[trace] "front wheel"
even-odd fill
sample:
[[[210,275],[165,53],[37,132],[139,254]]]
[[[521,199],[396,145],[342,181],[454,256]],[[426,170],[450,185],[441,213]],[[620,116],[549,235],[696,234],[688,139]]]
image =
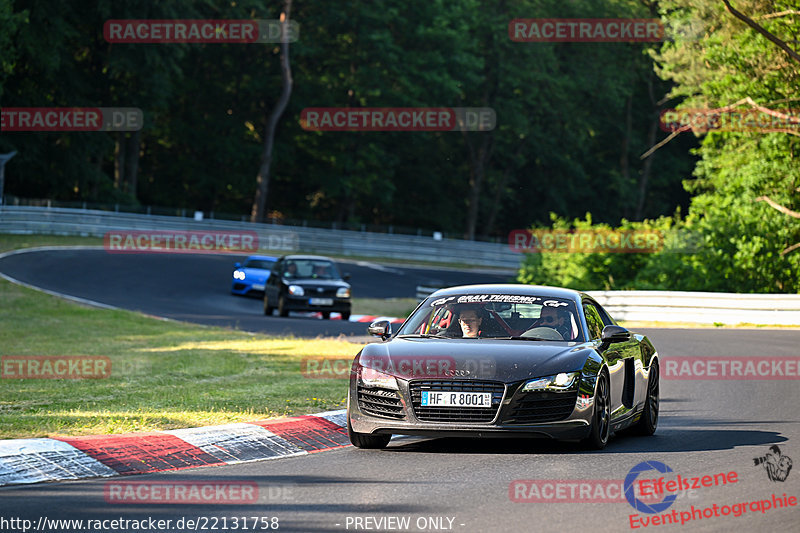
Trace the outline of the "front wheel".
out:
[[[342,312],[341,315],[341,319],[344,321],[349,321],[351,314],[350,310],[346,312]]]
[[[326,320],[330,319],[330,312],[322,312],[321,314],[323,319]]]
[[[263,301],[263,305],[264,315],[269,316],[273,314],[274,307],[269,305],[269,302],[268,297],[265,293]]]
[[[355,447],[363,449],[382,449],[386,447],[391,439],[391,435],[382,435],[384,434],[375,435],[360,433],[354,431],[351,424],[350,413],[351,398],[349,389],[348,391],[347,398],[347,430],[350,441]]]
[[[284,296],[280,296],[278,302],[278,312],[281,317],[288,317],[289,312],[288,311],[286,307],[285,297]]]
[[[585,445],[590,448],[599,450],[605,448],[608,442],[610,435],[610,392],[609,381],[605,372],[601,372],[598,377],[597,386],[594,401],[594,409],[592,419],[592,423],[589,435],[584,441]]]
[[[644,436],[649,436],[654,434],[657,427],[659,411],[659,369],[657,361],[652,361],[648,381],[647,397],[645,402],[645,406],[640,419],[631,429],[631,433]]]
[[[363,449],[382,449],[386,447],[391,439],[391,435],[383,434],[374,435],[354,432],[351,426],[349,416],[347,422],[348,435],[351,442],[355,447]]]

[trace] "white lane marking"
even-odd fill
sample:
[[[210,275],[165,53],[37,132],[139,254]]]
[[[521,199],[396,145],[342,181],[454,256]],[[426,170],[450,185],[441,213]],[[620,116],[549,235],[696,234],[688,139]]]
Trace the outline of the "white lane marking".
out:
[[[405,272],[401,270],[389,267],[375,263],[363,261],[357,261],[355,265],[376,270],[383,272],[404,276]]]

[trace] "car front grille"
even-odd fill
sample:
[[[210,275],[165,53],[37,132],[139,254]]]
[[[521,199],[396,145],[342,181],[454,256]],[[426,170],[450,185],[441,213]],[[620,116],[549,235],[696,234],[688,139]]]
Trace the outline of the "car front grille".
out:
[[[323,291],[319,291],[317,287],[305,287],[304,290],[305,296],[309,298],[335,298],[338,288],[336,287],[320,287]]]
[[[482,423],[491,422],[495,417],[504,395],[505,387],[504,383],[489,381],[455,380],[428,380],[424,381],[411,381],[409,387],[415,416],[422,421],[447,422]],[[492,394],[492,408],[468,407],[437,407],[421,406],[422,391],[467,392],[488,392]]]
[[[523,392],[519,391],[514,397],[503,420],[504,424],[531,424],[552,422],[565,419],[573,412],[577,398],[577,391],[566,393],[547,392],[541,391]]]
[[[239,291],[244,289],[246,286],[245,284],[241,283],[234,283],[233,287],[235,288],[233,289]]]
[[[359,409],[366,414],[373,416],[396,419],[400,419],[404,418],[402,402],[397,391],[386,389],[366,387],[359,386],[357,392]]]

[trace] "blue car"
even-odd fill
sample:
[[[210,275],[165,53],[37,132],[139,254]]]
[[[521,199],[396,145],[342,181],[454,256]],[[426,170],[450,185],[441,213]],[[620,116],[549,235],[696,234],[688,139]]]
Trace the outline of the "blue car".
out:
[[[231,293],[239,295],[247,295],[252,292],[263,293],[266,281],[276,260],[276,257],[266,256],[254,255],[247,257],[243,265],[235,262],[231,289]]]

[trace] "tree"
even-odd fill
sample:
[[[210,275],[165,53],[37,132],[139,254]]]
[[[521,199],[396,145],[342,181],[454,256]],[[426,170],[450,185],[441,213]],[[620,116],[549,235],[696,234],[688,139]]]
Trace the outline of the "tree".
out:
[[[280,96],[267,122],[263,153],[260,167],[257,177],[257,188],[251,214],[251,221],[260,222],[264,220],[266,202],[267,198],[272,160],[272,153],[277,125],[286,108],[290,98],[293,84],[289,59],[289,41],[290,35],[289,26],[292,4],[292,0],[284,0],[284,6],[280,16],[281,28],[281,58],[282,88]]]
[[[702,276],[710,290],[797,292],[800,286],[796,273],[800,270],[800,255],[785,252],[800,236],[800,227],[788,224],[785,216],[758,199],[766,198],[791,211],[798,211],[797,187],[800,183],[800,167],[797,162],[800,141],[796,135],[778,132],[740,131],[705,133],[697,153],[701,158],[694,172],[694,179],[685,181],[686,189],[695,194],[690,207],[690,218],[706,246],[702,259]],[[761,30],[731,14],[725,4],[709,0],[662,1],[662,11],[669,21],[693,19],[702,25],[701,38],[695,41],[667,43],[656,56],[660,75],[677,83],[670,96],[685,99],[679,108],[723,109],[744,104],[770,110],[800,101],[797,89],[800,78],[800,66],[783,46],[776,46],[775,39],[786,43],[795,32],[797,13],[790,1],[737,1],[736,13],[743,14]]]

